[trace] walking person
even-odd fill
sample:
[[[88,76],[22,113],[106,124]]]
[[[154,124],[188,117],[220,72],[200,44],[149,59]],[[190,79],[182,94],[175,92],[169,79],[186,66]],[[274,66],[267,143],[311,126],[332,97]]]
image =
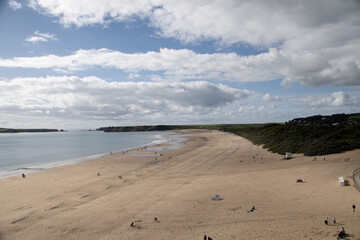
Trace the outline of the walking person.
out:
[[[324,222],[327,226],[328,224],[328,219],[327,216]]]
[[[352,207],[353,208],[353,212],[355,212],[356,207],[355,203]]]
[[[336,219],[337,218],[333,217],[333,224],[336,224]]]

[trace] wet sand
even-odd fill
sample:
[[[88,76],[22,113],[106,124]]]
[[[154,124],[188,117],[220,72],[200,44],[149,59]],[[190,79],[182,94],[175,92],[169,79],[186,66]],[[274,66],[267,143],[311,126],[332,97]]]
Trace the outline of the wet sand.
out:
[[[269,152],[243,138],[231,134],[214,131],[195,131],[181,131],[188,139],[183,148],[159,151],[145,151],[141,152],[115,153],[98,159],[28,175],[24,179],[21,176],[0,180],[0,239],[203,239],[204,234],[215,239],[336,239],[335,234],[343,226],[348,234],[346,239],[360,239],[360,193],[353,185],[352,174],[354,170],[360,167],[360,150],[326,156],[310,157],[295,154],[291,160],[283,160],[283,156]],[[340,187],[338,180],[340,176],[349,181],[349,186]],[[323,224],[325,217],[329,218],[330,225]],[[302,178],[305,183],[296,183],[296,178]],[[220,195],[220,200],[211,200],[216,194]],[[338,219],[336,224],[331,223],[334,216]],[[357,207],[356,212],[351,209],[354,203]],[[253,206],[257,208],[252,212],[247,211]],[[129,227],[133,221],[135,227]]]

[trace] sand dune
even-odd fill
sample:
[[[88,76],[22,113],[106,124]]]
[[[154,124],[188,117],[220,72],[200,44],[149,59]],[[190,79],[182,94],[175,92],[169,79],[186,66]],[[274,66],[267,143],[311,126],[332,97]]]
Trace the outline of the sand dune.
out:
[[[335,234],[343,226],[348,234],[346,239],[360,239],[360,193],[353,185],[352,174],[355,169],[360,167],[360,150],[315,158],[296,155],[290,160],[282,160],[283,156],[269,152],[243,138],[231,134],[214,131],[194,131],[179,132],[188,136],[188,140],[181,149],[161,151],[162,156],[156,156],[157,160],[151,151],[124,154],[118,153],[75,165],[57,168],[47,171],[30,175],[24,179],[19,176],[6,179],[0,181],[0,239],[203,239],[204,234],[216,239],[335,239]],[[338,181],[339,175],[349,180],[350,186],[340,187]],[[211,200],[215,194],[219,195],[221,200]],[[323,221],[328,216],[330,224],[326,226]],[[305,183],[296,183],[296,178],[302,178]],[[358,205],[357,211],[353,213],[352,204]],[[253,206],[257,207],[255,211],[247,212]],[[337,218],[337,224],[332,223],[333,216]],[[133,221],[135,227],[129,227]]]

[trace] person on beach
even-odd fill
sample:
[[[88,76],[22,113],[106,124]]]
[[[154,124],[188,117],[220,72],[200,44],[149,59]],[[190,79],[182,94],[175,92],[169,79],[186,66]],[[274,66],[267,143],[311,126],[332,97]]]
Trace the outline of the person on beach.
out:
[[[345,231],[343,227],[342,228],[337,235],[339,235],[337,236],[341,238],[345,237]]]
[[[327,216],[324,222],[327,226],[328,224],[328,219]]]
[[[333,224],[336,224],[336,219],[337,218],[333,217]]]
[[[257,209],[255,207],[254,205],[250,210],[246,211],[249,213],[250,212],[252,212]]]
[[[25,178],[25,174],[23,172],[22,177],[23,178]]]
[[[159,224],[159,221],[156,216],[154,219],[154,222],[158,222]]]
[[[356,207],[355,203],[352,207],[353,208],[353,212],[355,212]]]
[[[130,227],[134,227],[134,222],[132,222],[130,226]]]

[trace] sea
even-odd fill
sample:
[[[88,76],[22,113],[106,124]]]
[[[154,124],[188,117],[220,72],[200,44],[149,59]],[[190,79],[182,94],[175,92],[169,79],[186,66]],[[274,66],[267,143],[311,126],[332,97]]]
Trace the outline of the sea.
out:
[[[117,152],[142,146],[154,146],[161,143],[175,140],[164,136],[171,136],[171,132],[121,132],[107,133],[100,131],[79,131],[58,132],[24,133],[0,133],[0,179],[18,175],[35,172],[48,169],[59,166],[74,164],[91,159],[98,158],[106,154],[113,152]]]

